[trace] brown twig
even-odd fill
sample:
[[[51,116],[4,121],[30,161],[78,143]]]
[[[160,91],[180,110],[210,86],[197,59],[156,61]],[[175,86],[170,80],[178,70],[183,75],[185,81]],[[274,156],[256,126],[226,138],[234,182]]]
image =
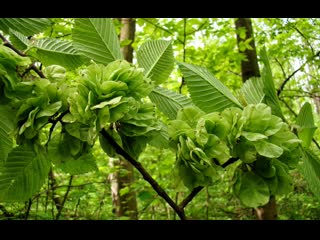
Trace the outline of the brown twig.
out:
[[[19,55],[23,57],[27,57],[27,55],[23,52],[19,50],[14,46],[1,34],[0,33],[0,38],[3,42],[3,45],[11,49]],[[38,68],[36,67],[35,63],[33,63],[26,69],[26,73],[27,72],[31,70],[35,71],[41,78],[46,78],[42,71]]]
[[[27,211],[26,209],[26,211],[24,220],[27,220],[29,216],[31,208],[32,202],[31,197],[28,201]]]
[[[179,216],[181,220],[186,220],[186,217],[183,209],[179,208],[179,207],[170,197],[165,191],[152,177],[144,168],[141,164],[131,157],[109,134],[104,128],[100,132],[105,139],[111,144],[117,153],[122,156],[128,161],[140,172],[143,177],[152,187],[158,194],[160,196],[171,206],[178,215]]]
[[[180,210],[181,209],[184,209],[189,202],[191,202],[191,201],[203,188],[203,186],[199,186],[199,187],[194,188],[191,192],[179,205]]]
[[[313,56],[309,59],[305,61],[302,65],[288,76],[283,82],[280,86],[278,90],[277,91],[277,96],[279,96],[283,90],[288,81],[299,71],[310,61],[312,61],[312,60],[320,55],[320,50],[318,53]]]
[[[56,220],[58,220],[61,214],[63,208],[65,204],[67,198],[72,186],[73,175],[71,175],[69,181],[67,189],[61,204],[61,207],[60,207],[56,217]]]

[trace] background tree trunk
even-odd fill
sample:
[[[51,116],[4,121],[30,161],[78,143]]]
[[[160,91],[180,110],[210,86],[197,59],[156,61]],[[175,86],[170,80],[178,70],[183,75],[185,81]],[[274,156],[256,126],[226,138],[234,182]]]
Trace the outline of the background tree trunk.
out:
[[[241,65],[242,81],[244,82],[248,79],[252,77],[260,77],[259,64],[258,66],[257,56],[251,19],[249,18],[239,18],[235,20],[235,24],[237,35],[237,43],[239,48],[239,52],[244,53],[246,60],[241,61]],[[259,208],[255,208],[255,214],[257,219],[264,220],[277,220],[277,207],[276,203],[275,196],[270,196],[269,202],[265,205]],[[252,49],[247,49],[247,48],[243,51],[240,50],[240,43],[248,39],[253,39],[249,42]],[[245,38],[241,38],[240,32],[241,27],[245,29]]]
[[[119,159],[110,159],[110,166],[116,169],[114,173],[110,174],[109,179],[111,183],[111,190],[113,202],[114,212],[118,218],[119,217],[126,216],[133,220],[138,218],[136,194],[132,188],[132,184],[134,181],[134,173],[132,165],[126,160],[121,158]],[[124,59],[131,63],[133,58],[133,53],[132,42],[134,41],[135,29],[135,20],[132,18],[121,18],[119,19],[122,25],[120,35],[120,42],[127,39],[131,40],[131,43],[121,48],[124,58]],[[126,194],[120,194],[121,190]],[[128,187],[128,191],[124,189]]]
[[[255,43],[253,35],[252,23],[250,18],[239,18],[235,20],[235,24],[237,32],[237,43],[239,48],[240,44],[240,43],[245,41],[248,39],[252,39],[249,44],[253,48],[251,49],[246,48],[244,51],[238,51],[241,52],[245,55],[246,59],[247,60],[241,61],[241,68],[242,78],[243,82],[244,82],[251,77],[260,77],[260,73],[257,58]],[[240,35],[239,32],[241,28],[245,28],[245,36],[244,40]]]

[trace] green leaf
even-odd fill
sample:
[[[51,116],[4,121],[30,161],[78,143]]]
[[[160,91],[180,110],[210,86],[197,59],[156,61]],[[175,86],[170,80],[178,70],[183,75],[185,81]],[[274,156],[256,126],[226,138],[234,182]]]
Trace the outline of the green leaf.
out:
[[[31,196],[37,192],[43,184],[48,174],[50,166],[50,162],[49,162],[44,154],[44,149],[38,149],[36,153],[32,146],[26,145],[22,145],[15,148],[8,154],[8,158],[4,164],[0,165],[0,201],[12,202],[13,201],[24,201],[28,200]]]
[[[117,154],[114,147],[112,146],[102,134],[99,134],[99,142],[102,149],[109,157],[113,157],[117,156]],[[114,130],[107,129],[106,131],[115,141],[120,146],[122,146],[122,140],[118,132]]]
[[[246,119],[247,120],[244,125],[243,130],[250,132],[254,132],[264,134],[271,120],[271,111],[270,107],[265,104],[261,103],[256,105],[250,104],[245,107],[242,114]]]
[[[75,20],[74,28],[72,32],[73,44],[76,49],[82,54],[89,58],[90,58],[99,63],[107,64],[115,60],[119,59],[123,59],[120,50],[120,45],[119,41],[112,19],[108,18],[79,18]]]
[[[174,63],[173,51],[172,48],[171,41],[161,40],[155,40],[151,41],[148,41],[141,45],[141,46],[137,52],[137,59],[139,66],[145,69],[145,75],[155,81],[156,86],[157,85],[165,81],[169,76],[173,69]]]
[[[151,93],[149,95],[150,100],[155,104],[158,109],[162,112],[170,119],[176,119],[177,113],[178,111],[184,107],[193,105],[191,99],[184,95],[175,92],[171,90],[166,89],[159,87],[155,87]]]
[[[264,66],[261,78],[262,78],[264,87],[265,101],[267,105],[271,107],[272,111],[272,114],[284,119],[278,99],[277,94],[276,96],[276,91],[272,74],[271,68],[269,62],[269,61],[265,47],[263,47],[260,53],[261,57],[262,62],[263,60]]]
[[[86,141],[90,142],[91,140],[89,139],[93,137],[94,136],[90,136],[90,127],[84,124],[77,122],[73,123],[69,123],[65,124],[65,128],[66,132],[67,132],[72,136],[82,141],[86,142]]]
[[[13,45],[17,48],[21,50],[25,50],[29,45],[29,41],[26,36],[17,31],[11,29],[9,30],[10,36],[10,40]]]
[[[247,103],[250,104],[257,104],[262,102],[264,98],[265,95],[263,91],[264,88],[263,83],[261,78],[254,77],[245,81],[245,82],[240,90],[240,92],[244,97]]]
[[[148,137],[148,144],[149,144],[158,148],[168,148],[169,146],[169,140],[168,127],[162,121],[160,125],[161,127],[162,128],[158,131],[152,131]]]
[[[263,134],[251,132],[242,131],[241,135],[245,137],[247,140],[252,141],[257,141],[263,139],[267,139],[267,136],[263,135]]]
[[[247,140],[243,137],[240,137],[239,143],[235,144],[235,148],[236,154],[243,162],[247,163],[251,163],[256,161],[257,159],[257,152],[254,146],[251,142]]]
[[[315,196],[319,199],[320,199],[320,159],[314,152],[309,149],[304,148],[302,151],[302,165],[300,165],[299,169],[308,183],[308,185]]]
[[[146,146],[147,142],[147,137],[143,136],[138,136],[130,137],[122,135],[121,137],[123,145],[124,150],[131,156],[136,159],[138,159],[140,154],[142,153]]]
[[[275,166],[273,166],[272,161],[272,160],[267,158],[261,157],[255,162],[255,164],[254,168],[256,173],[260,175],[261,177],[266,178],[271,178],[275,176],[276,170]]]
[[[188,106],[179,110],[177,114],[177,120],[181,120],[187,123],[191,128],[195,129],[197,125],[197,123],[200,118],[201,117],[205,115],[205,113],[197,107],[195,106]]]
[[[83,174],[94,171],[96,171],[99,169],[98,168],[96,164],[95,159],[93,155],[89,153],[89,154],[82,155],[82,156],[76,159],[70,159],[58,165],[59,168],[66,173],[68,173],[72,175],[76,175]]]
[[[71,70],[76,68],[80,66],[85,62],[85,58],[78,53],[70,41],[54,39],[48,38],[40,39],[35,42],[36,53],[36,57],[45,65],[60,65],[65,67]]]
[[[254,208],[257,207],[267,204],[269,200],[269,190],[268,186],[262,178],[252,172],[245,172],[241,177],[241,184],[239,190],[238,196],[240,200],[245,206]]]
[[[253,143],[258,153],[262,156],[264,156],[270,158],[278,158],[283,153],[283,149],[280,147],[276,145],[271,143],[264,140],[260,140]]]
[[[273,162],[275,167],[276,167],[277,185],[276,195],[285,195],[293,191],[293,184],[291,176],[289,175],[288,168],[285,164],[276,159],[274,159]]]
[[[47,28],[52,24],[50,20],[47,18],[0,18],[0,30],[2,30],[6,33],[9,33],[9,29],[13,29],[13,30],[17,31],[26,36],[31,36],[38,33],[43,31]]]
[[[312,110],[310,103],[306,102],[302,107],[297,117],[296,122],[300,127],[298,130],[298,135],[300,140],[301,138],[302,142],[303,147],[309,147],[311,143],[314,133],[315,132],[317,128],[314,124],[314,120]]]
[[[42,110],[37,113],[36,118],[37,119],[41,117],[47,116],[51,116],[55,114],[62,106],[62,101],[57,101],[59,102],[56,102],[47,106],[46,108]]]
[[[14,129],[15,115],[15,114],[9,107],[0,105],[0,164],[6,160],[8,154],[11,150],[13,146],[13,139],[11,135]]]
[[[179,67],[183,74],[189,90],[193,102],[200,108],[207,113],[212,112],[219,112],[226,108],[231,107],[237,107],[242,108],[241,104],[238,101],[232,94],[229,89],[218,80],[205,68],[189,64],[183,63],[179,63]]]
[[[47,79],[48,79],[52,82],[56,82],[64,80],[66,77],[66,69],[63,67],[59,65],[49,65],[51,66],[47,66],[43,71],[43,72]]]
[[[178,143],[179,139],[179,136],[183,135],[188,136],[193,139],[194,139],[194,129],[189,125],[185,122],[181,120],[173,120],[168,123],[168,133],[170,137],[170,141],[175,141],[173,142]]]

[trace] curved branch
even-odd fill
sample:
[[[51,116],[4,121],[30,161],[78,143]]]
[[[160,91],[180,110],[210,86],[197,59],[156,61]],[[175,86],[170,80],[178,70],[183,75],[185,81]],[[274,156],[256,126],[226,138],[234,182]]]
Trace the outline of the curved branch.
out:
[[[146,18],[142,18],[144,21],[152,25],[157,28],[161,29],[161,30],[166,32],[170,34],[172,36],[174,36],[174,33],[167,29],[152,22]],[[183,41],[181,40],[177,37],[177,41],[181,43],[182,45],[183,43]]]
[[[179,207],[170,197],[165,191],[152,177],[144,168],[141,164],[134,159],[120,146],[118,144],[108,133],[104,128],[100,132],[105,139],[112,145],[117,153],[122,156],[127,160],[140,172],[143,177],[152,187],[158,194],[160,196],[171,206],[178,215],[179,216],[181,220],[186,220],[186,218],[183,209],[179,208]]]
[[[299,71],[310,61],[311,61],[315,58],[319,56],[320,56],[320,51],[318,52],[313,56],[309,59],[306,60],[302,65],[286,78],[277,91],[277,96],[279,96],[283,90],[285,85],[286,85],[289,80]]]
[[[194,188],[188,196],[179,204],[179,208],[182,209],[184,209],[189,202],[191,202],[192,199],[204,188],[203,186],[199,186],[199,187]]]
[[[23,57],[27,57],[27,55],[23,52],[19,50],[15,47],[1,34],[0,33],[0,38],[3,42],[3,45],[11,49],[19,55]],[[25,70],[27,71],[32,70],[36,72],[41,78],[46,78],[42,71],[40,69],[36,67],[35,63],[33,63]]]
[[[277,91],[277,96],[279,96],[283,90],[288,81],[299,71],[302,69],[307,62],[307,61],[304,63],[297,69],[285,79]]]

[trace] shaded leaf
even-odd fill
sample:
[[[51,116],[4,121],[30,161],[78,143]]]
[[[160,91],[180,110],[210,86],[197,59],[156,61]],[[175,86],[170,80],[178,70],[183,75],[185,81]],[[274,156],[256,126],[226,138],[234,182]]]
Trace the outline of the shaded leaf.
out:
[[[268,186],[262,178],[252,172],[247,172],[242,175],[241,180],[241,184],[239,190],[238,196],[240,200],[245,206],[250,207],[258,207],[267,204],[269,200],[270,195],[269,194],[269,190]]]

